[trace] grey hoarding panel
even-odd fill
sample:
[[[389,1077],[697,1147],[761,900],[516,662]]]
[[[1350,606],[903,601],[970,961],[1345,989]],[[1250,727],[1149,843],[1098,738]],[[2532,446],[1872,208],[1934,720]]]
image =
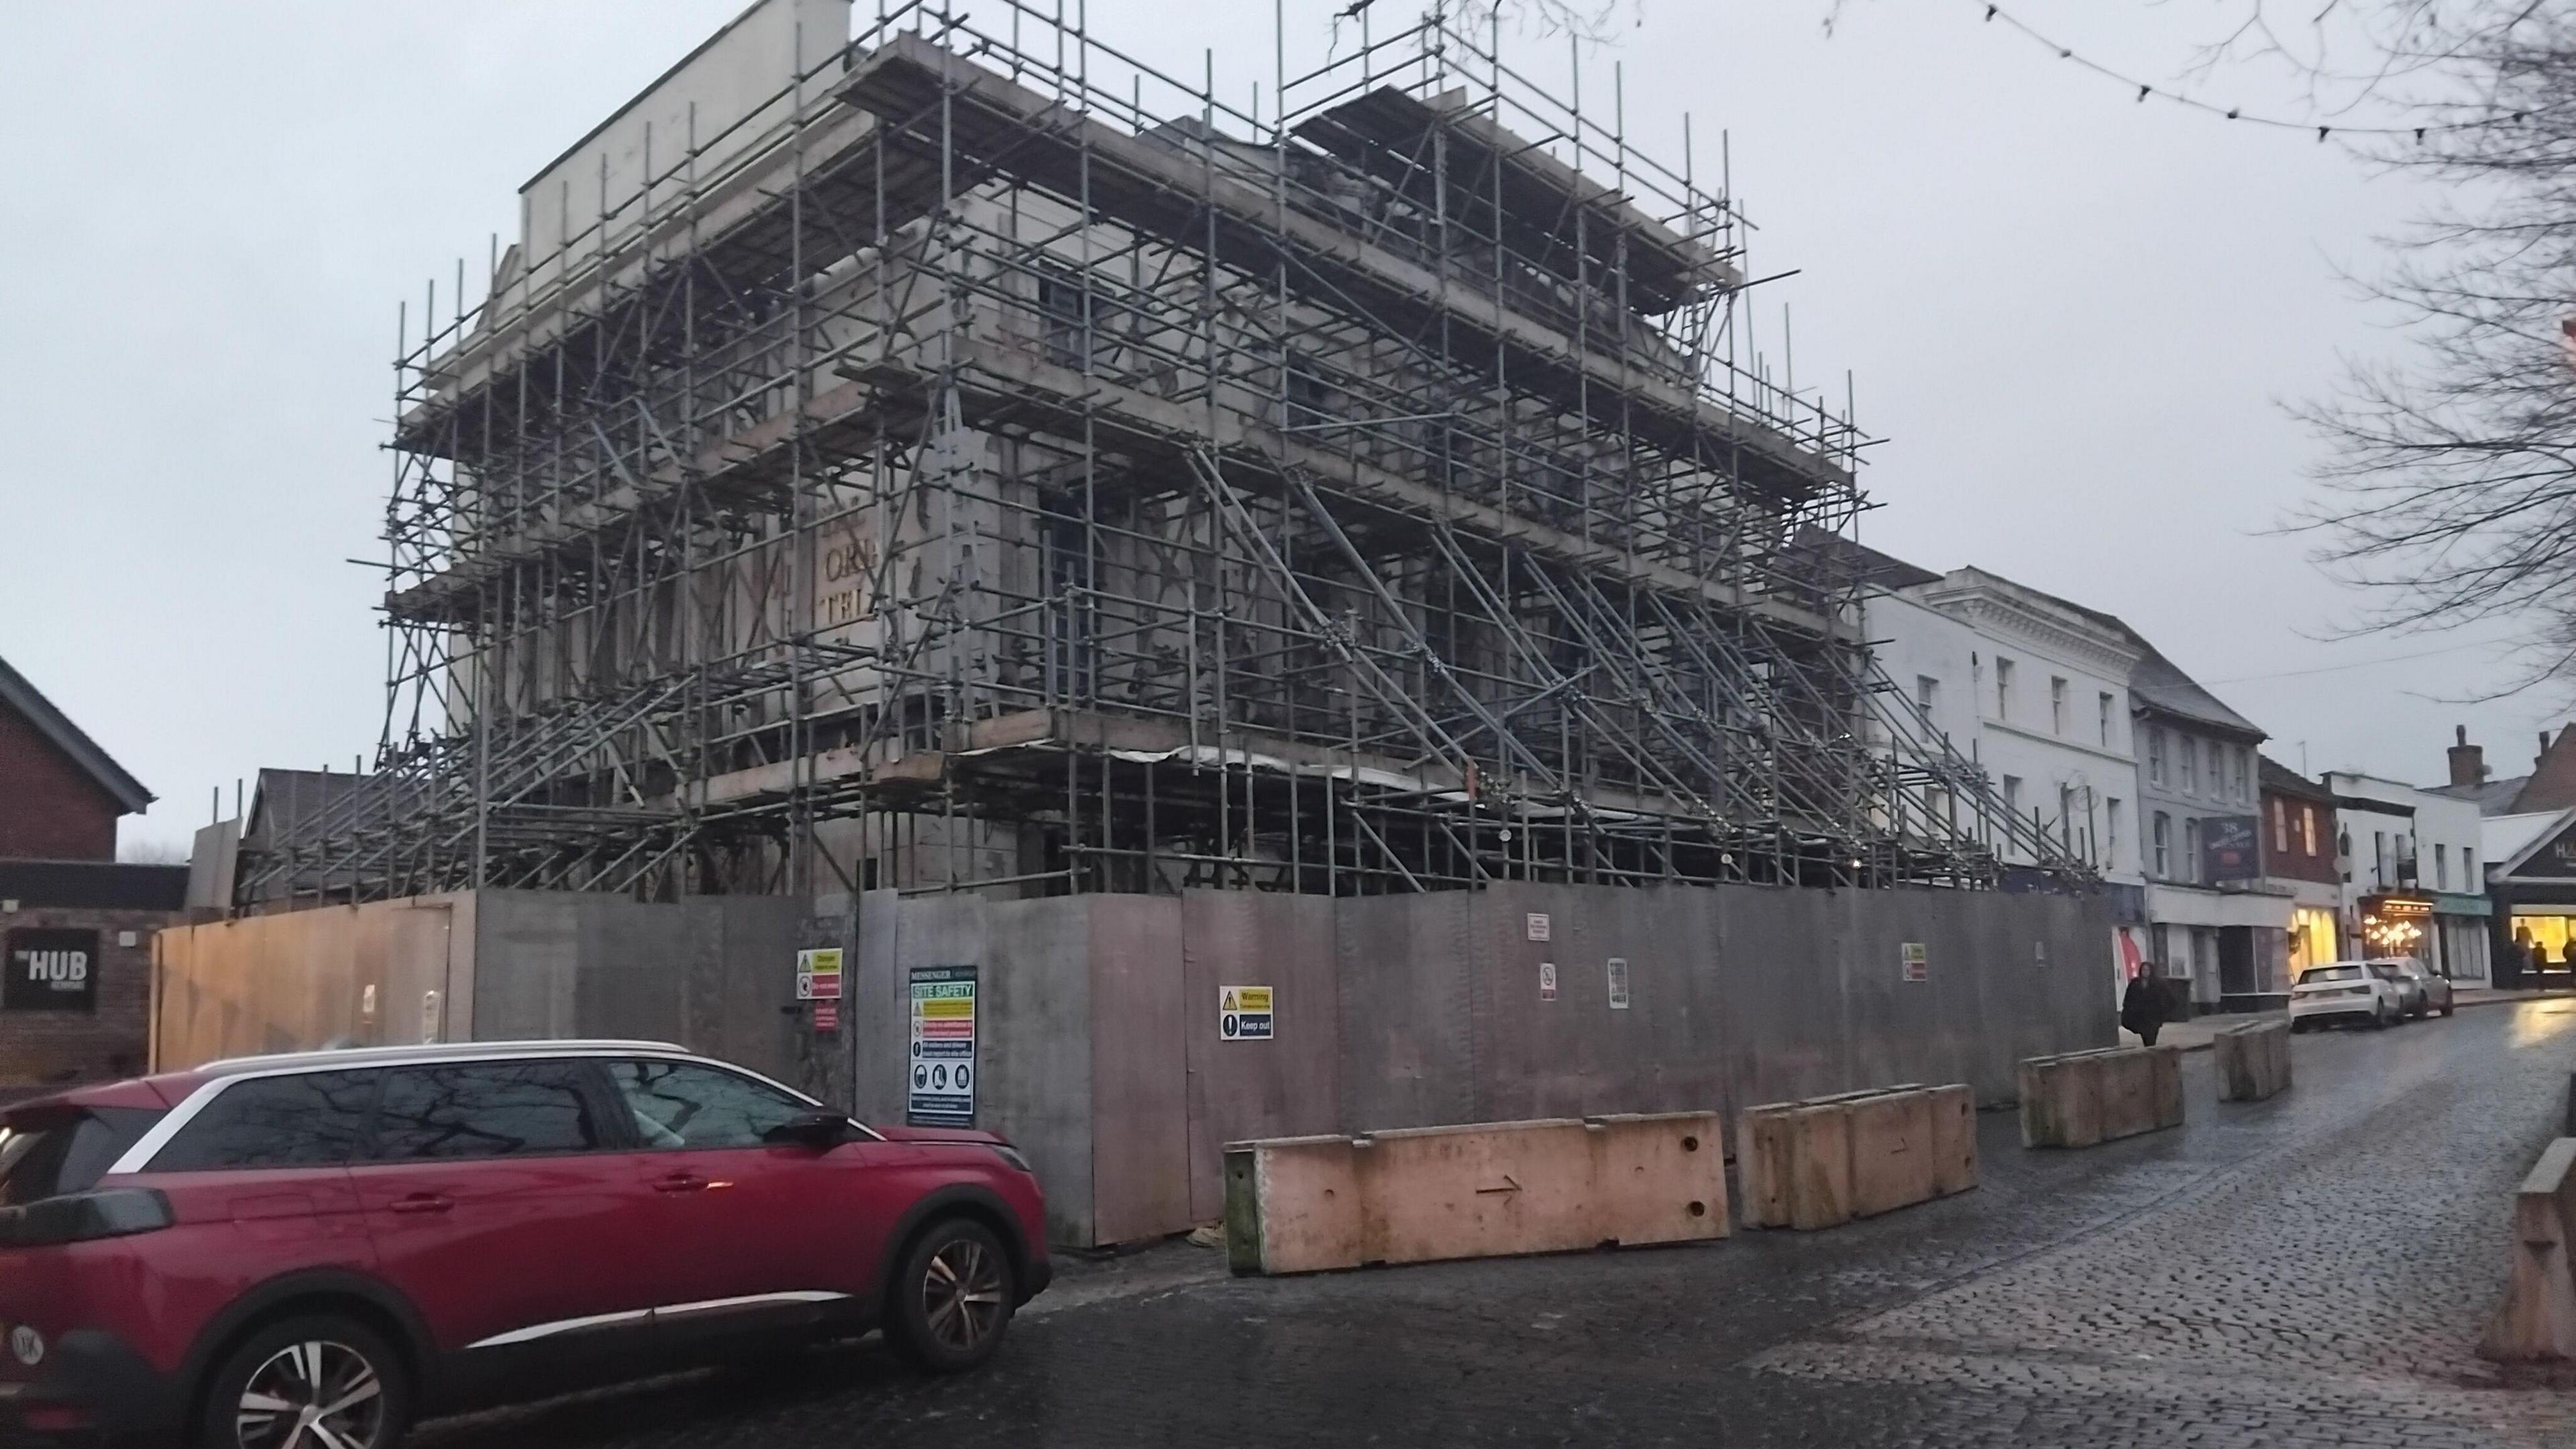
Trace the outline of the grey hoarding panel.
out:
[[[1094,1233],[1099,1242],[1120,1242],[1182,1231],[1192,1226],[1188,1140],[1187,1042],[1191,1013],[1184,999],[1181,902],[1171,897],[1105,895],[1065,899],[1064,904],[1088,904],[1091,996]]]
[[[1471,896],[1463,891],[1418,895],[1347,898],[1337,901],[1335,932],[1340,987],[1342,1096],[1345,1127],[1355,1131],[1464,1122],[1475,1119],[1472,1034],[1467,1023],[1469,954],[1464,948]]]
[[[1190,1217],[1212,1222],[1222,1215],[1222,1147],[1229,1141],[1335,1132],[1343,1124],[1340,1097],[1340,1029],[1334,929],[1335,901],[1327,896],[1195,890],[1183,893],[1183,1029],[1188,1049]],[[1218,1027],[1219,991],[1225,985],[1260,985],[1274,988],[1273,1031],[1268,1040],[1222,1041]]]

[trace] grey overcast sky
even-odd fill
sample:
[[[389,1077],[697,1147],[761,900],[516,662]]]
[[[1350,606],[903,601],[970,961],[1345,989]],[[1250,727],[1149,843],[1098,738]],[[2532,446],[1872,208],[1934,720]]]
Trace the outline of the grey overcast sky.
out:
[[[343,561],[377,556],[396,301],[481,271],[491,233],[513,234],[516,186],[739,9],[738,0],[239,0],[228,4],[19,0],[0,9],[0,651],[162,798],[125,842],[174,845],[209,817],[208,793],[263,764],[345,768],[377,738],[385,654],[369,571]],[[2305,563],[2303,542],[2263,534],[2300,495],[2316,445],[2278,406],[2329,385],[2338,357],[2396,345],[2336,274],[2376,267],[2375,240],[2434,198],[2414,179],[2380,177],[2336,148],[2129,97],[1981,18],[1972,0],[1875,0],[1827,40],[1819,0],[1645,0],[1639,24],[1584,60],[1587,103],[1608,97],[1619,66],[1632,138],[1671,154],[1688,110],[1703,149],[1728,131],[1737,189],[1760,226],[1753,271],[1804,270],[1762,291],[1759,332],[1776,356],[1781,304],[1792,306],[1800,377],[1855,375],[1864,424],[1889,439],[1868,468],[1864,540],[1936,570],[1971,563],[2122,616],[2273,735],[2276,759],[2436,782],[2453,723],[2466,723],[2504,773],[2519,772],[2565,700],[2531,694],[2479,707],[2442,702],[2503,680],[2494,654],[2453,639],[2318,641],[2353,604]],[[1270,0],[1089,0],[1096,34],[1186,75],[1212,46],[1222,85],[1270,78]],[[2104,61],[2150,77],[2177,77],[2213,8],[2094,0],[2025,0],[2010,9]],[[1319,52],[1335,0],[1286,0],[1291,55]],[[2264,76],[2214,80],[2213,98],[2297,114],[2297,100]],[[1517,43],[1534,73],[1564,75],[1563,41]]]

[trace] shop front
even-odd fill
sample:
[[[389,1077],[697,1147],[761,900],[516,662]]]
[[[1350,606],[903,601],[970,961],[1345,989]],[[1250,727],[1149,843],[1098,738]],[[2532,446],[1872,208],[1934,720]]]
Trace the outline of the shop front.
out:
[[[2384,892],[2361,897],[2355,907],[2356,926],[2364,955],[2371,958],[2411,956],[2432,967],[2434,951],[2429,943],[2434,931],[2433,900],[2428,894]]]
[[[2489,943],[2493,906],[2484,896],[2438,893],[2434,896],[2433,929],[2429,938],[2437,955],[2428,963],[2441,974],[2458,982],[2487,985],[2492,977]]]
[[[2291,983],[2295,984],[2298,974],[2310,967],[2326,964],[2340,959],[2338,914],[2331,904],[2296,904],[2293,908],[2288,941],[2288,962]]]
[[[2290,980],[2288,957],[2292,902],[2287,893],[2263,884],[2223,890],[2152,881],[2146,888],[2148,951],[2169,982],[2170,995],[2189,1000],[2193,1014],[2271,1010],[2286,1005]]]
[[[2576,900],[2576,811],[2491,818],[2488,822],[2488,855],[2497,862],[2489,879],[2491,972],[2496,985],[2566,984],[2576,972]]]

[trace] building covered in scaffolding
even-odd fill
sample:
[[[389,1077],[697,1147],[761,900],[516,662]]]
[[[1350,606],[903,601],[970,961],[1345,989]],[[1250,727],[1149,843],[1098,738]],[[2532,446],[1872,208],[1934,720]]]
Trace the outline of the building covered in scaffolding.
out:
[[[973,891],[995,898],[1213,888],[1349,896],[1544,882],[1992,887],[2020,821],[1876,671],[1860,623],[1858,432],[1844,410],[1779,384],[1742,345],[1746,222],[1722,178],[1632,149],[1623,116],[1587,115],[1514,70],[1489,27],[1435,12],[1273,84],[1248,112],[1019,0],[953,13],[913,1],[858,17],[846,0],[764,0],[534,178],[479,302],[455,289],[404,325],[389,511],[390,711],[373,771],[244,855],[239,898],[369,900],[479,887],[683,895]],[[2017,858],[2058,861],[2035,832]]]
[[[532,180],[481,300],[405,320],[389,531],[390,712],[370,769],[265,774],[240,832],[228,915],[161,934],[153,1023],[161,1066],[301,1045],[583,1036],[681,1040],[876,1119],[999,1129],[1037,1166],[1060,1242],[1129,1242],[1221,1216],[1223,1144],[1266,1137],[1610,1112],[1713,1111],[1900,1081],[1967,1082],[1984,1102],[2009,1099],[2023,1057],[2112,1043],[2105,911],[2072,854],[2065,833],[2015,811],[1875,663],[1863,605],[1887,562],[1857,545],[1859,432],[1744,348],[1747,224],[1723,181],[1637,154],[1618,115],[1586,115],[1512,70],[1485,26],[1435,13],[1232,106],[1018,0],[854,17],[847,0],[763,0]]]

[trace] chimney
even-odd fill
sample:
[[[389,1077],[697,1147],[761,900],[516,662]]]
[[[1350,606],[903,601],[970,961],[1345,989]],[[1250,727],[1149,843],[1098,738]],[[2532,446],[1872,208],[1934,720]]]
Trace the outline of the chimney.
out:
[[[2546,758],[2550,745],[2550,732],[2544,729],[2538,732],[2539,748],[2539,753],[2535,758],[2535,772]]]
[[[2464,725],[2455,727],[2455,745],[2448,750],[2449,782],[2455,788],[2474,787],[2483,783],[2488,772],[2484,764],[2482,747],[2468,743]]]

